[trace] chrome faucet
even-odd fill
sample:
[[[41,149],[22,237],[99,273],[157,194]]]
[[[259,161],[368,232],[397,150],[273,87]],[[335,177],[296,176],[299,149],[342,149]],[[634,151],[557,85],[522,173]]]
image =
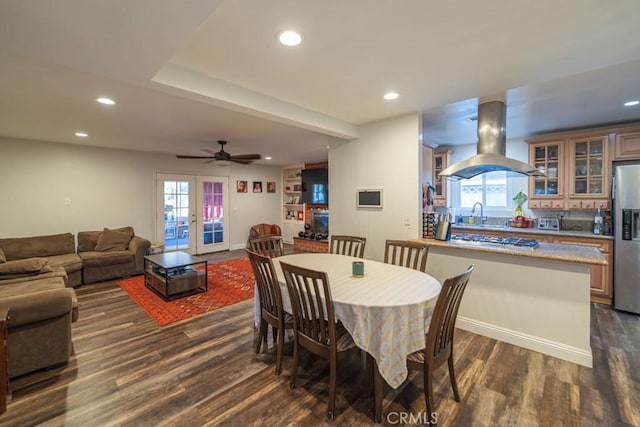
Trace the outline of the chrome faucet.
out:
[[[480,224],[484,224],[486,220],[486,219],[483,214],[483,204],[480,202],[476,202],[473,206],[471,212],[471,216],[473,216],[475,212],[476,205],[480,205]]]

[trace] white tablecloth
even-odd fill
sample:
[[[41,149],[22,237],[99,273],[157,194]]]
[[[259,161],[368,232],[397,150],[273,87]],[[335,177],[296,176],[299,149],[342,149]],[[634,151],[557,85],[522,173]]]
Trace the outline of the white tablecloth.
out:
[[[335,315],[352,335],[356,344],[375,358],[382,376],[392,388],[398,388],[407,377],[406,359],[407,355],[424,347],[426,334],[431,314],[441,287],[436,279],[424,273],[415,270],[374,261],[333,254],[306,253],[289,255],[272,259],[283,291],[283,303],[285,310],[291,312],[291,305],[279,261],[307,268],[327,272],[334,302]],[[362,279],[352,277],[352,263],[356,260],[365,262],[365,275]]]

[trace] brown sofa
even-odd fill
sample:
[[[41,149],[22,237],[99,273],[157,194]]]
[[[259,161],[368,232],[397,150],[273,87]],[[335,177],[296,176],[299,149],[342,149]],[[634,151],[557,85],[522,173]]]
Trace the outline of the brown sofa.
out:
[[[78,254],[82,261],[82,282],[86,284],[144,273],[144,257],[147,253],[151,244],[149,240],[136,236],[132,227],[123,227],[117,229],[97,231],[84,231],[78,233]]]
[[[32,258],[2,262],[3,258],[0,252],[0,305],[9,308],[8,335],[7,341],[9,365],[9,374],[11,378],[44,368],[49,368],[65,364],[72,353],[71,330],[71,323],[78,319],[78,304],[74,289],[69,286],[68,277],[64,268],[60,266],[51,266],[47,258]]]
[[[43,257],[48,259],[50,266],[54,267],[58,266],[64,268],[68,277],[69,286],[76,287],[82,284],[82,261],[75,250],[75,239],[73,234],[69,233],[62,234],[13,238],[6,238],[0,239],[0,248],[4,253],[7,261],[21,260],[36,257]]]

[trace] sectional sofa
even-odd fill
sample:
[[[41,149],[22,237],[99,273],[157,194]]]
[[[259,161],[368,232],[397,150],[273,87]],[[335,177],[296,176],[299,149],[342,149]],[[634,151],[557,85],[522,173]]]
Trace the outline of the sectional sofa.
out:
[[[0,239],[0,305],[9,308],[8,335],[7,343],[9,362],[9,374],[11,378],[43,368],[49,368],[65,364],[72,352],[71,337],[71,323],[78,319],[78,305],[74,287],[81,285],[144,273],[144,257],[150,246],[150,241],[135,235],[133,228],[123,227],[118,229],[78,232],[78,246],[76,250],[74,235],[70,233],[51,235]]]

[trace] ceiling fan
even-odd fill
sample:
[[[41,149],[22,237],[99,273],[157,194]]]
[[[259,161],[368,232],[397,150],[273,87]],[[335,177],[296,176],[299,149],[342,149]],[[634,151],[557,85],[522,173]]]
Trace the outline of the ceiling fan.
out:
[[[249,164],[257,160],[261,159],[261,155],[257,154],[232,155],[224,151],[224,147],[227,143],[227,141],[219,140],[218,142],[222,148],[218,152],[208,149],[203,149],[203,151],[210,153],[212,156],[202,156],[180,155],[175,156],[180,159],[209,159],[209,162],[216,161],[221,165],[225,165],[231,162],[242,164]]]

